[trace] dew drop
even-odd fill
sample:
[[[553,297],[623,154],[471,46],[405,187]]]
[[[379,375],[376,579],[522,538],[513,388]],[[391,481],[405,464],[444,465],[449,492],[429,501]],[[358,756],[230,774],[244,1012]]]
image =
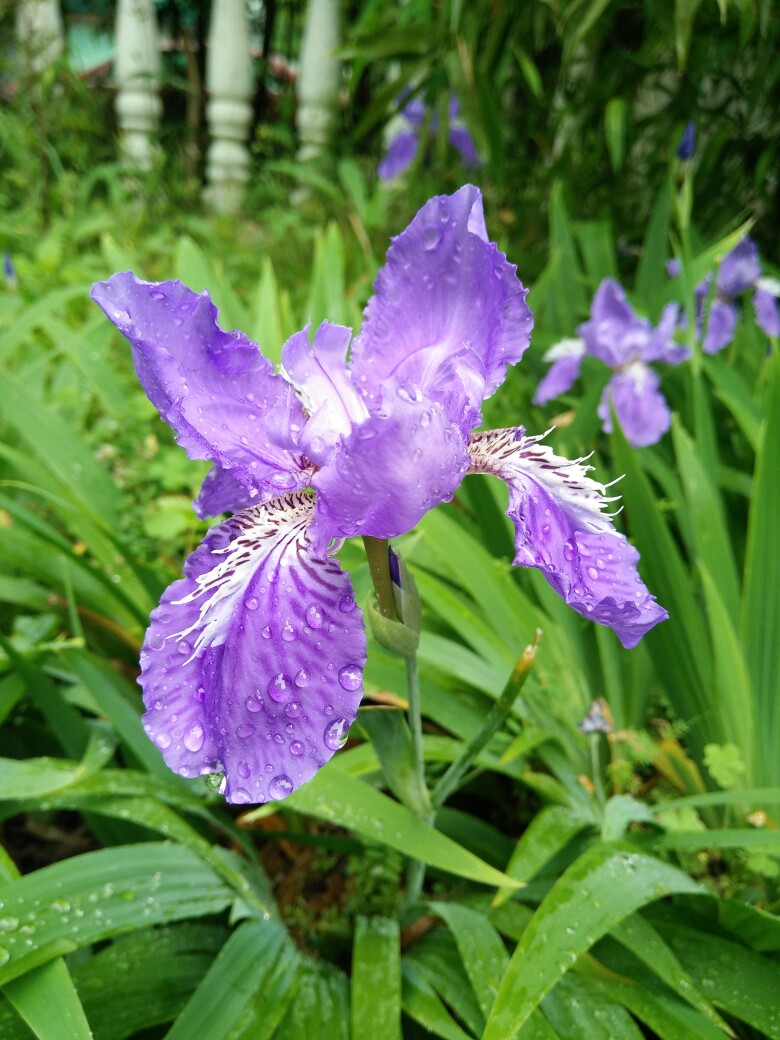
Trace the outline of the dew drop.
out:
[[[300,688],[305,688],[310,684],[311,678],[310,672],[306,668],[302,668],[295,674],[294,681],[295,685]]]
[[[256,610],[259,604],[257,597],[252,596],[245,601],[245,605],[248,610],[252,611]]]
[[[284,709],[286,715],[290,718],[298,718],[302,714],[303,708],[301,703],[297,701],[292,701],[286,705]]]
[[[290,622],[288,618],[282,627],[281,633],[283,641],[288,642],[293,641],[297,635],[297,630]]]
[[[567,541],[564,544],[563,549],[564,555],[567,560],[571,561],[577,556],[577,551],[574,545],[571,542]]]
[[[277,800],[281,799],[289,795],[292,791],[294,786],[292,780],[287,776],[282,774],[274,777],[269,784],[268,791],[270,798]]]
[[[360,688],[362,681],[362,669],[356,665],[350,664],[341,668],[338,674],[339,682],[343,689],[350,691],[354,691]]]
[[[290,750],[293,755],[298,756],[302,755],[305,749],[304,744],[299,740],[293,740],[290,744]]]
[[[251,796],[249,792],[243,788],[239,787],[231,791],[230,799],[231,803],[244,804],[251,802]]]
[[[261,634],[264,639],[271,639],[271,630],[269,626],[265,626],[261,631]]]
[[[326,746],[331,750],[335,751],[341,749],[346,744],[348,735],[349,725],[346,719],[339,717],[332,720],[325,728],[323,736]]]
[[[152,650],[159,651],[163,648],[165,641],[165,637],[158,631],[154,631],[149,638],[149,645]]]
[[[237,766],[237,771],[240,776],[244,779],[249,778],[250,774],[250,769],[249,764],[245,761],[240,761]]]
[[[186,641],[181,641],[177,643],[177,649],[180,654],[185,655],[189,654],[192,649],[191,644]]]
[[[353,595],[346,595],[340,599],[338,606],[341,613],[348,613],[355,609],[356,604]]]
[[[288,674],[282,673],[278,673],[268,684],[267,691],[270,697],[278,703],[282,703],[288,700],[292,691],[292,681]]]
[[[167,749],[171,744],[171,739],[170,735],[164,732],[158,733],[155,738],[155,742],[159,748],[163,749]]]
[[[313,629],[319,629],[323,623],[323,614],[321,609],[317,605],[313,604],[306,609],[305,616],[307,624]]]
[[[597,568],[591,565],[587,567],[587,572],[591,579],[596,580],[599,578],[599,572]]]
[[[243,723],[236,728],[236,737],[243,739],[252,736],[255,732],[255,726],[250,723]]]
[[[203,746],[205,737],[203,726],[199,723],[195,723],[184,736],[183,743],[186,749],[194,753],[200,751]]]
[[[422,241],[423,249],[428,252],[433,251],[437,248],[441,241],[441,233],[439,229],[434,227],[429,227],[423,232]]]
[[[256,713],[262,710],[263,705],[262,700],[253,694],[248,697],[245,702],[245,705],[248,711]]]

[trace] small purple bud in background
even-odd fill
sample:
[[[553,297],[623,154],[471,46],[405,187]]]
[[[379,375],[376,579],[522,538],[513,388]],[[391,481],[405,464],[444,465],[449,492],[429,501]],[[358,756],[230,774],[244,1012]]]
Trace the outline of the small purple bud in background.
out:
[[[690,160],[693,156],[695,151],[696,137],[695,123],[689,120],[678,143],[676,151],[677,158],[681,161]]]
[[[18,278],[9,251],[4,251],[4,261],[3,265],[4,269],[5,284],[8,291],[15,292],[18,287]]]
[[[388,550],[389,569],[392,582],[399,588],[402,588],[402,581],[399,557],[389,545]]]

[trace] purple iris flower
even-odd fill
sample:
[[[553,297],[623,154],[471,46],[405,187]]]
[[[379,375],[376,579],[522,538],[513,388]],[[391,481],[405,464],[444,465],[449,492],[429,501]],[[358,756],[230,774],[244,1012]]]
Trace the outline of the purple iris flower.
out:
[[[598,409],[605,432],[612,432],[611,409],[615,410],[627,440],[636,447],[656,443],[671,425],[671,413],[661,392],[658,374],[647,363],[658,361],[676,365],[688,356],[688,351],[673,340],[678,311],[676,303],[665,308],[658,326],[654,330],[649,321],[636,315],[628,302],[621,286],[613,279],[604,279],[593,298],[590,320],[578,327],[579,338],[564,340],[552,347],[544,358],[553,363],[536,390],[534,402],[541,405],[569,390],[578,377],[582,360],[587,355],[595,357],[613,369],[613,375],[604,390]]]
[[[404,126],[391,141],[387,154],[378,165],[378,174],[381,180],[388,180],[399,175],[411,165],[420,146],[422,130],[425,119],[426,109],[424,103],[419,99],[412,99],[403,109],[401,115]],[[482,161],[467,128],[459,120],[459,101],[453,94],[449,103],[448,138],[450,143],[459,153],[465,167],[480,165]],[[438,129],[438,119],[434,113],[429,124],[429,134],[434,135]]]
[[[221,331],[212,300],[174,281],[148,284],[126,271],[94,286],[92,296],[130,342],[141,384],[190,457],[214,461],[195,506],[201,516],[234,509],[234,515],[211,529],[154,611],[140,656],[146,730],[172,769],[184,776],[219,773],[227,801],[243,803],[282,798],[308,780],[343,743],[360,703],[366,652],[365,625],[350,582],[333,555],[342,538],[363,535],[391,539],[411,529],[429,509],[450,499],[467,473],[493,473],[509,485],[509,514],[516,527],[516,564],[537,567],[568,604],[587,618],[612,627],[627,648],[667,615],[637,576],[638,554],[611,522],[605,488],[588,476],[588,466],[559,457],[522,427],[477,433],[483,400],[495,391],[529,345],[532,317],[514,267],[487,237],[480,192],[468,184],[453,195],[432,198],[391,246],[347,361],[352,330],[324,322],[310,341],[308,328],[290,337],[283,349],[279,374],[242,333]]]
[[[732,341],[738,320],[738,313],[734,298],[753,290],[753,303],[757,325],[769,336],[780,336],[780,313],[776,299],[780,294],[780,283],[773,279],[763,277],[757,246],[747,235],[724,258],[718,270],[715,282],[715,293],[710,305],[703,343],[703,352],[711,354],[718,352]],[[712,274],[695,289],[696,299],[697,322],[700,330],[704,320],[704,314],[712,283]]]

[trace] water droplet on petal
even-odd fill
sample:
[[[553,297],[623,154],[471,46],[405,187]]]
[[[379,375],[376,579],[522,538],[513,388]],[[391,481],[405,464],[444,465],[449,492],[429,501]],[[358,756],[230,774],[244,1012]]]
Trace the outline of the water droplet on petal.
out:
[[[265,626],[261,631],[261,634],[264,639],[271,639],[271,630],[269,626]]]
[[[300,688],[305,688],[310,684],[311,678],[310,672],[306,669],[302,667],[297,673],[294,678],[295,685]]]
[[[177,649],[180,654],[185,655],[189,654],[192,648],[190,643],[186,641],[181,641],[177,643]]]
[[[235,732],[237,737],[243,739],[252,736],[255,732],[255,726],[249,723],[245,723],[238,726]]]
[[[268,792],[271,799],[278,800],[284,798],[290,794],[294,787],[292,780],[286,775],[282,774],[275,777],[269,782]]]
[[[355,691],[362,685],[362,669],[356,665],[350,664],[341,668],[338,674],[339,682],[343,689],[350,691]]]
[[[231,803],[245,804],[251,801],[251,794],[243,788],[239,787],[231,791]]]
[[[346,719],[339,717],[332,720],[325,728],[323,736],[326,746],[331,750],[335,751],[341,749],[346,744],[348,735],[349,725]]]
[[[165,637],[158,631],[154,631],[149,638],[149,645],[152,650],[158,651],[163,648],[165,641]]]
[[[257,597],[251,596],[245,601],[245,605],[248,610],[252,611],[256,610],[259,604]]]
[[[346,595],[340,599],[338,606],[339,610],[343,613],[348,613],[355,609],[356,603],[353,595]]]
[[[587,572],[591,579],[596,580],[599,578],[599,572],[596,567],[592,566],[587,566]]]
[[[577,551],[574,545],[570,542],[566,541],[563,546],[563,550],[565,558],[570,561],[574,559],[577,555]]]
[[[270,697],[278,703],[282,703],[288,700],[292,692],[292,681],[289,675],[282,673],[278,673],[268,684],[267,691]]]
[[[155,744],[162,749],[167,749],[171,744],[171,739],[170,735],[164,732],[158,733],[155,738]]]
[[[243,779],[247,779],[250,775],[250,769],[249,764],[245,761],[240,761],[237,766],[237,772]]]
[[[321,609],[317,605],[313,604],[306,609],[305,615],[307,624],[313,629],[317,629],[321,627],[323,623],[323,614]]]
[[[297,701],[292,701],[286,705],[284,709],[286,715],[290,718],[297,718],[302,714],[303,710],[302,704]]]
[[[183,737],[183,743],[186,749],[194,753],[200,751],[203,746],[205,737],[203,726],[199,723],[195,723]]]
[[[281,633],[283,641],[288,642],[293,641],[297,635],[297,629],[290,622],[288,618],[282,627]]]
[[[429,227],[423,232],[422,241],[423,249],[430,252],[437,248],[441,240],[441,233],[439,229],[434,227]]]
[[[262,700],[253,694],[248,697],[245,702],[245,705],[248,711],[255,713],[261,711],[263,707]]]
[[[293,755],[298,756],[302,755],[305,749],[304,744],[299,740],[293,740],[290,744],[290,750]]]

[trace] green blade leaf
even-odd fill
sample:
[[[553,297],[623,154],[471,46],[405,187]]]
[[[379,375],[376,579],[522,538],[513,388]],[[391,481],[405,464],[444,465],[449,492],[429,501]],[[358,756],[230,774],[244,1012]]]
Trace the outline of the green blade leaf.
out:
[[[576,960],[612,927],[643,905],[662,896],[677,892],[697,893],[701,889],[687,875],[654,858],[612,845],[602,844],[590,849],[567,869],[542,902],[520,940],[503,979],[482,1040],[511,1040],[516,1030]]]
[[[77,992],[65,963],[62,959],[56,959],[33,970],[25,976],[6,983],[2,991],[39,1040],[92,1040],[92,1033]]]
[[[517,883],[449,839],[421,820],[406,808],[367,784],[350,776],[331,762],[310,782],[288,797],[285,805],[350,829],[366,839],[394,848],[408,856],[450,873],[491,886],[507,884],[517,887]],[[275,811],[273,807],[264,807],[246,815],[247,823]]]
[[[454,937],[465,969],[483,1013],[487,1017],[493,1005],[498,989],[498,984],[508,966],[509,958],[503,943],[497,931],[484,915],[469,907],[455,903],[438,902],[429,904],[429,910],[444,920]]]
[[[373,918],[359,917],[355,926],[352,962],[352,1002],[351,1013],[352,1033],[353,1037],[370,1037],[374,1040],[401,1040],[401,988],[400,933],[398,922],[388,918]]]

